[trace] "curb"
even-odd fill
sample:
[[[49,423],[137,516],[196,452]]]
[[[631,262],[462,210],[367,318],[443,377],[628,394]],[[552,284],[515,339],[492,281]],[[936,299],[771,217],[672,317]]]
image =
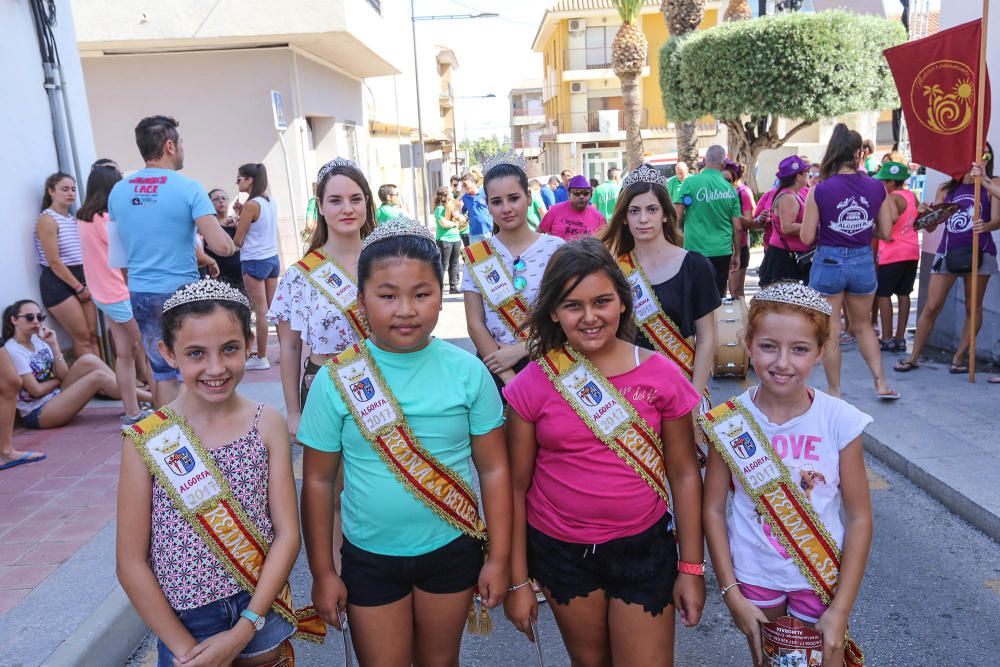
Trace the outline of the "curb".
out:
[[[111,665],[124,665],[143,640],[149,629],[137,614],[120,585],[116,585],[114,589],[65,641],[42,662],[43,667],[107,667]]]
[[[976,503],[960,492],[866,432],[863,434],[865,450],[916,485],[942,504],[953,513],[984,533],[995,541],[1000,542],[1000,517]]]

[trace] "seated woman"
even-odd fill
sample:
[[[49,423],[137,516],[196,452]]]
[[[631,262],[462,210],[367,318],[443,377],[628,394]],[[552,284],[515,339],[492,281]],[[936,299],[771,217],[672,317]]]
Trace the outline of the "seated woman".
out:
[[[0,347],[0,471],[13,468],[17,466],[42,460],[46,458],[46,454],[40,452],[20,451],[14,448],[12,440],[15,410],[17,396],[21,386],[21,379],[14,368],[7,351]]]
[[[64,425],[74,418],[91,399],[100,394],[118,400],[120,396],[114,372],[98,357],[90,354],[82,354],[70,368],[60,348],[54,331],[42,325],[47,317],[33,300],[20,300],[5,309],[3,314],[2,337],[4,345],[22,382],[22,386],[17,398],[17,408],[26,427],[36,429],[51,428]],[[152,397],[148,391],[137,390],[139,401],[151,401]]]

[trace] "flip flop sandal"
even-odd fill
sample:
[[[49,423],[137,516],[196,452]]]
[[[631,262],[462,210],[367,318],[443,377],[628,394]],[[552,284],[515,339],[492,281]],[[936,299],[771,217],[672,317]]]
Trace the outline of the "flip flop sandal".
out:
[[[991,376],[987,381],[988,384],[1000,384],[1000,376]]]
[[[895,372],[905,373],[911,371],[920,367],[920,365],[909,360],[901,360],[894,365],[893,368]]]
[[[949,373],[954,374],[965,374],[969,373],[969,369],[968,365],[958,364],[951,364],[949,369]]]
[[[885,394],[877,393],[877,398],[883,401],[894,401],[902,398],[898,391],[893,390]]]
[[[14,459],[0,466],[0,470],[6,470],[21,465],[40,461],[46,459],[47,455],[43,453],[33,452],[27,452],[18,459]]]

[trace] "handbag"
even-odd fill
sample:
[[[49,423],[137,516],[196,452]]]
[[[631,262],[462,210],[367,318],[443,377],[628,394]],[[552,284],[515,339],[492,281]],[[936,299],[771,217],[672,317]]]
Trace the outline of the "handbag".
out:
[[[780,218],[772,212],[772,220],[777,221],[778,225],[776,229],[772,230],[772,233],[777,235],[780,240],[791,257],[795,262],[798,269],[801,273],[805,274],[811,271],[812,263],[816,250],[816,246],[804,252],[796,252],[791,250],[780,228]],[[783,195],[779,195],[772,204],[772,210],[777,200]],[[782,193],[786,195],[792,193]]]
[[[949,273],[954,274],[968,274],[972,272],[973,258],[973,246],[959,248],[947,249],[945,253],[945,264]]]

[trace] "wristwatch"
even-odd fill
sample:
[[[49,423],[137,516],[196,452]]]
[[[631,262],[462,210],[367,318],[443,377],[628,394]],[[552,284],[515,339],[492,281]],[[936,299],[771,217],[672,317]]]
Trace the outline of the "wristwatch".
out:
[[[681,573],[697,576],[704,576],[705,570],[705,562],[697,564],[680,561],[678,563],[678,571]]]
[[[250,621],[254,628],[255,633],[260,631],[265,626],[265,617],[259,615],[248,609],[244,609],[241,613],[240,616]]]

